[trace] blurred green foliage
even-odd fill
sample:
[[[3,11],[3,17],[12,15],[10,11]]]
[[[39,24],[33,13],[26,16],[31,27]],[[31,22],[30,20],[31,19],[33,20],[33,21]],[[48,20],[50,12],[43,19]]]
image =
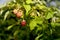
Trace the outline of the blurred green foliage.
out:
[[[60,10],[54,7],[47,7],[45,2],[41,1],[32,0],[34,1],[30,0],[17,0],[13,1],[9,3],[5,6],[1,8],[0,13],[0,40],[60,40],[60,30],[59,32],[60,28]],[[13,14],[13,10],[17,8],[21,10],[23,10],[24,14],[23,12],[24,16],[25,17],[19,18],[17,18],[16,15]],[[22,27],[20,23],[23,19],[26,20],[27,24],[26,26]]]

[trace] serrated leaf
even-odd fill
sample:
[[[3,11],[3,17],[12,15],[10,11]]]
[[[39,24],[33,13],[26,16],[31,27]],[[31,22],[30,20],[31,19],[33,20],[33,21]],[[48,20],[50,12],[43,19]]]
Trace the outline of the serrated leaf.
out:
[[[30,26],[30,30],[33,30],[37,24],[35,20],[32,20],[29,25]]]
[[[48,12],[47,17],[46,15],[46,19],[49,19],[53,17],[54,13],[52,12]]]
[[[26,15],[30,14],[28,12],[31,8],[31,6],[29,5],[24,5],[24,7],[26,11]]]
[[[28,4],[32,3],[32,0],[26,0],[27,5]]]

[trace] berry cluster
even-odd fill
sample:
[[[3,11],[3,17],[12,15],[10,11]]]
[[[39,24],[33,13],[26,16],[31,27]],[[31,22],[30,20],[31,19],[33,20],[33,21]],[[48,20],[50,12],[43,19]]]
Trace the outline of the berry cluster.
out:
[[[18,9],[14,9],[13,12],[15,14],[17,18],[21,18],[23,15],[23,11]],[[21,26],[25,26],[26,24],[26,20],[22,20],[21,22]]]
[[[13,12],[19,19],[23,14],[23,11],[18,9],[14,9]]]

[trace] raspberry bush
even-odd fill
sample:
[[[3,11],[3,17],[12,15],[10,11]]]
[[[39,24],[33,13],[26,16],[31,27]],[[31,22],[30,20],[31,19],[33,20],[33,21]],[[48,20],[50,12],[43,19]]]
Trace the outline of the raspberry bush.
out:
[[[34,1],[30,0],[15,0],[13,1],[12,1],[5,6],[0,9],[0,40],[60,40],[60,10],[54,7],[47,7],[45,2],[43,1],[38,1],[32,0]]]

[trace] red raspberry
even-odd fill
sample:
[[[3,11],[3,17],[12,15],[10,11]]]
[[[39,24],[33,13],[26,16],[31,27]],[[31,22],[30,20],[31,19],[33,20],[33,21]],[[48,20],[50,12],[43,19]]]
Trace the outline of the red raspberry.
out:
[[[25,26],[26,25],[26,21],[24,20],[21,21],[21,26]]]
[[[22,14],[21,12],[17,12],[16,16],[19,18],[23,15]]]

